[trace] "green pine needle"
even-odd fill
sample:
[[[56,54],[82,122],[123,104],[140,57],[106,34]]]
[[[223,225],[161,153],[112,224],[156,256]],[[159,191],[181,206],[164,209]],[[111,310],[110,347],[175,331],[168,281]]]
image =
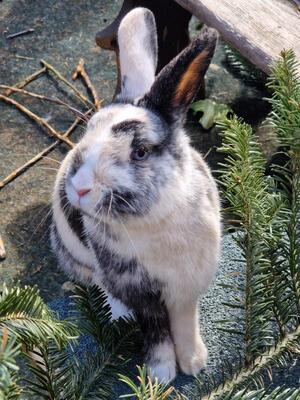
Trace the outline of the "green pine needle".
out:
[[[232,395],[237,389],[241,389],[243,386],[247,388],[250,382],[251,384],[255,383],[257,386],[261,386],[261,379],[264,371],[277,366],[286,367],[291,360],[291,354],[297,354],[300,350],[300,325],[295,331],[287,335],[280,341],[265,352],[254,359],[246,366],[242,366],[232,377],[227,379],[214,389],[209,392],[202,400],[213,400],[217,399],[221,400],[226,399],[230,399],[229,395]]]
[[[139,400],[165,400],[169,399],[178,400],[184,400],[184,396],[175,391],[174,387],[165,385],[164,383],[159,383],[156,378],[153,382],[147,374],[145,366],[141,367],[137,366],[138,371],[138,375],[137,377],[138,383],[127,377],[123,375],[119,375],[119,380],[127,385],[132,393],[120,396],[120,398],[127,398]]]
[[[0,399],[17,399],[21,393],[21,389],[17,383],[17,374],[19,370],[16,359],[20,352],[20,344],[16,344],[16,338],[10,334],[7,328],[3,328],[0,332]]]
[[[19,342],[23,343],[27,346],[31,346],[46,342],[51,338],[55,340],[58,346],[66,344],[69,340],[73,339],[77,336],[78,332],[74,325],[66,321],[60,321],[44,302],[40,296],[37,287],[27,287],[21,288],[17,286],[10,289],[3,285],[0,297],[0,329],[6,327],[11,333],[15,335]]]

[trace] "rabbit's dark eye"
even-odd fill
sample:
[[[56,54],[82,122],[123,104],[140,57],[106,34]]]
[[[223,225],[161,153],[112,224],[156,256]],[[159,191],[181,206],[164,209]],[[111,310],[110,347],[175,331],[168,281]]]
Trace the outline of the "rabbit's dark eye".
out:
[[[150,153],[148,149],[142,146],[143,147],[136,148],[138,149],[133,150],[131,157],[132,160],[139,161],[143,161],[147,159],[149,157]]]

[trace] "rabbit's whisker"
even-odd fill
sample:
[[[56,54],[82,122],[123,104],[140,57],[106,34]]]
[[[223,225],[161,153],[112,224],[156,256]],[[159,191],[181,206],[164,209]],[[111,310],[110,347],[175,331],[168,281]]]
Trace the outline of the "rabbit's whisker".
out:
[[[46,213],[44,216],[34,229],[29,239],[28,243],[31,243],[31,241],[38,230],[45,222],[47,219],[52,213],[52,209],[50,208]],[[39,214],[43,211],[48,207],[48,205],[43,208],[43,209]]]
[[[110,189],[111,193],[109,206],[108,209],[107,216],[108,218],[111,210],[113,198],[113,191],[114,190]]]
[[[128,205],[135,213],[136,211],[136,209],[126,200],[121,196],[115,193],[114,192],[114,196],[118,197],[118,198]]]
[[[103,227],[103,243],[107,242],[106,241],[106,225],[104,222]],[[100,225],[102,222],[104,215],[105,214],[102,214],[98,224],[97,223],[96,227],[100,226]],[[102,257],[101,256],[104,250],[104,246],[102,246],[100,253],[98,256],[98,257]],[[101,212],[102,208],[102,206],[100,209]]]
[[[123,222],[120,219],[121,226],[122,226],[124,230],[127,235],[133,249],[135,255],[137,258],[138,253],[133,241],[128,231],[128,230]]]
[[[47,170],[56,171],[56,173],[59,169],[58,168],[44,167],[40,167],[41,170]]]
[[[47,156],[42,156],[43,159],[46,159],[54,162],[60,165],[61,165],[61,161],[55,159]]]
[[[103,214],[101,214],[102,209],[103,207],[101,206],[96,213],[94,217],[97,223],[97,225],[95,226],[100,227],[101,224],[103,220]],[[99,217],[100,215],[100,219]]]

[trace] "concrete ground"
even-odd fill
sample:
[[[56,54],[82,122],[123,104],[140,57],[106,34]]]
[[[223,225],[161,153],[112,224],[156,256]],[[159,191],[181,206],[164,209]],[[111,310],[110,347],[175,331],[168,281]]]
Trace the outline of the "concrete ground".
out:
[[[35,0],[9,0],[0,3],[0,84],[14,84],[40,68],[40,58],[50,62],[69,80],[73,70],[82,56],[85,60],[86,67],[98,91],[100,97],[107,102],[112,98],[116,81],[116,70],[114,54],[97,48],[94,39],[96,32],[106,26],[113,20],[121,5],[121,1],[102,0],[97,2],[89,0],[70,1],[46,0],[42,2]],[[49,247],[49,205],[56,171],[67,150],[65,145],[59,145],[47,158],[42,160],[0,191],[0,231],[8,257],[0,263],[0,279],[9,282],[17,277],[23,284],[37,284],[45,300],[49,302],[66,295],[62,285],[68,280],[56,267],[56,261]],[[268,104],[262,99],[266,94],[260,82],[253,82],[248,73],[240,74],[226,62],[224,45],[221,41],[207,76],[207,96],[228,104],[249,122],[256,125],[264,118],[268,110]],[[217,330],[214,320],[227,318],[228,311],[223,304],[232,294],[219,287],[218,283],[243,278],[243,266],[235,260],[238,252],[230,236],[224,239],[222,258],[216,283],[203,302],[201,319],[204,335],[211,353],[209,368],[218,373],[222,357],[234,359],[232,338]],[[11,106],[0,103],[0,181],[15,169],[53,142],[42,129]],[[212,168],[216,168],[217,162],[222,156],[214,151],[221,141],[217,131],[203,132],[193,118],[187,120],[187,128],[196,147],[205,154],[211,149],[207,159]],[[15,99],[21,100],[31,109],[46,119],[58,129],[64,131],[71,123],[74,117],[59,107],[14,95]],[[82,107],[68,89],[46,75],[29,85],[28,89],[67,100],[76,107]],[[181,376],[175,384],[188,390],[192,386],[193,379]],[[32,27],[35,32],[13,39],[7,39],[7,35]],[[81,126],[72,137],[75,142],[83,131]],[[75,82],[76,86],[84,92],[81,82]]]

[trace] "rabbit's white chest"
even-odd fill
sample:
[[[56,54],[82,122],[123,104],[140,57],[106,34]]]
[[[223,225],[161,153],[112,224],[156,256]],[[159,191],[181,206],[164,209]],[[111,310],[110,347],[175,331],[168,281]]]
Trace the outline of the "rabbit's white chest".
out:
[[[211,236],[207,234],[207,238],[199,241],[200,227],[190,227],[185,224],[178,224],[176,229],[173,228],[152,231],[127,232],[121,235],[118,241],[113,243],[112,247],[114,251],[126,258],[136,257],[138,261],[146,270],[150,278],[157,279],[162,282],[164,287],[163,294],[166,302],[171,304],[177,301],[184,301],[185,296],[191,297],[191,295],[197,297],[206,291],[215,273],[216,259],[218,255],[218,249],[212,252],[212,246],[210,242]],[[193,232],[188,232],[192,228]]]

